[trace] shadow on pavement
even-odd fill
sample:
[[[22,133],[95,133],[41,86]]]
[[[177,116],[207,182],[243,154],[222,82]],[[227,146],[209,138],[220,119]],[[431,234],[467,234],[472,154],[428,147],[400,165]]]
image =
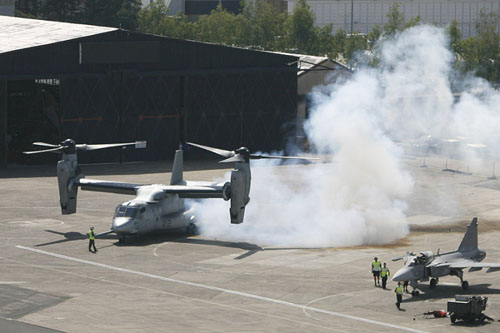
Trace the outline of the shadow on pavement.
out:
[[[431,290],[428,286],[419,285],[419,289],[424,292],[417,296],[409,298],[404,299],[402,303],[409,303],[419,301],[439,299],[454,299],[456,295],[487,295],[500,294],[500,289],[494,288],[490,288],[491,284],[483,284],[469,285],[469,290],[463,290],[457,282],[457,286],[451,285],[439,285],[434,289]]]

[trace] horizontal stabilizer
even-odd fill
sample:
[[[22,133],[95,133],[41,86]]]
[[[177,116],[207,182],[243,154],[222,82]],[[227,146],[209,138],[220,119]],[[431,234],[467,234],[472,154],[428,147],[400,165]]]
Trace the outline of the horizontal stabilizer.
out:
[[[486,272],[486,273],[497,272],[495,271],[500,271],[500,267],[490,267]]]
[[[467,271],[469,272],[473,272],[482,270],[483,267],[472,267]]]

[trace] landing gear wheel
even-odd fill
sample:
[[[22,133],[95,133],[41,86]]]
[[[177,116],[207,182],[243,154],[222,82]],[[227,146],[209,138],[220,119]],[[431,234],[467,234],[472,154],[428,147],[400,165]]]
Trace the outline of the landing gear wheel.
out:
[[[450,317],[450,319],[451,323],[455,323],[457,318],[455,314],[453,313]]]
[[[463,281],[462,284],[462,288],[463,290],[467,290],[469,286],[468,281]]]
[[[196,235],[200,234],[198,232],[198,227],[193,223],[189,223],[186,228],[186,234],[190,236]]]
[[[433,279],[430,280],[430,289],[435,289],[437,284],[437,280],[433,278]]]
[[[418,290],[415,290],[411,292],[411,295],[415,297],[418,297],[420,294]]]

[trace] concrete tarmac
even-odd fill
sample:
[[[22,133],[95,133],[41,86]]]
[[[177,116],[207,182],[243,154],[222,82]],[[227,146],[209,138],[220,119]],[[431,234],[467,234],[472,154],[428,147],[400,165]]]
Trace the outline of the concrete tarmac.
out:
[[[430,290],[427,282],[420,285],[424,294],[416,299],[405,293],[401,312],[395,308],[394,282],[389,282],[387,291],[374,286],[369,266],[374,256],[387,263],[393,273],[403,264],[390,259],[409,251],[428,250],[455,251],[472,216],[479,216],[479,245],[488,253],[486,261],[500,262],[498,242],[500,235],[500,182],[487,179],[487,171],[479,169],[470,175],[442,171],[443,160],[428,160],[424,169],[421,160],[409,158],[406,162],[416,181],[415,191],[409,200],[408,217],[412,230],[409,236],[392,245],[329,249],[287,249],[263,248],[253,244],[206,239],[202,236],[186,237],[181,234],[160,235],[121,245],[113,234],[97,240],[98,253],[89,253],[86,233],[92,224],[98,233],[109,229],[115,206],[131,198],[125,195],[79,191],[77,215],[60,215],[55,166],[12,169],[0,172],[0,319],[0,332],[32,331],[97,332],[412,332],[496,332],[500,330],[498,321],[477,325],[459,323],[452,326],[449,319],[424,318],[423,312],[442,309],[458,294],[487,296],[489,305],[485,314],[500,320],[500,273],[464,272],[471,289],[463,291],[456,276],[441,278],[437,289]],[[82,171],[91,178],[139,183],[168,183],[168,165],[142,163],[137,165],[85,166]],[[222,176],[226,170],[186,171],[185,179],[204,180]],[[442,204],[457,201],[456,206]]]

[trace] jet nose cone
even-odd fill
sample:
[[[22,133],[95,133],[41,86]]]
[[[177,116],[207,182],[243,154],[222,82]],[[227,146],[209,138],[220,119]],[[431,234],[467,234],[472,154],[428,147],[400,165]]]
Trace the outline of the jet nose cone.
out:
[[[409,269],[405,267],[406,268],[402,268],[396,272],[394,276],[392,277],[392,281],[403,281],[414,280],[415,278],[413,272]]]
[[[133,233],[136,231],[134,225],[133,219],[124,217],[117,217],[113,219],[112,228],[112,230],[116,233]]]

